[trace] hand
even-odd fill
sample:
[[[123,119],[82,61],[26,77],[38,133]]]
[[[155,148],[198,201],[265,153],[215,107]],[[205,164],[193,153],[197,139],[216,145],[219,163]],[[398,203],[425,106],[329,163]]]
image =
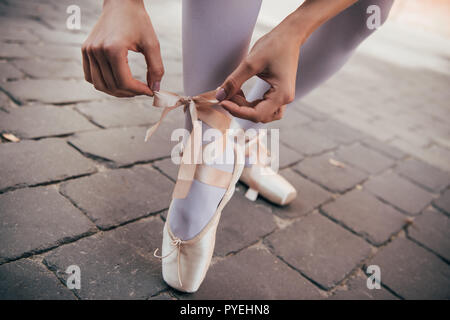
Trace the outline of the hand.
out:
[[[164,71],[160,51],[159,42],[148,15],[146,11],[142,0],[105,0],[102,14],[82,47],[83,67],[86,81],[92,83],[96,89],[117,97],[132,97],[138,95],[153,95],[153,91],[158,91]],[[133,78],[128,63],[128,50],[142,53],[145,57],[147,65],[147,84]]]
[[[356,2],[358,0],[305,0],[300,7],[286,18],[275,28],[256,42],[248,55],[218,89],[216,96],[222,106],[234,116],[256,122],[268,122],[281,119],[286,105],[294,100],[295,92],[295,86],[300,48],[312,32],[325,22]],[[248,103],[240,90],[242,84],[255,75],[269,83],[272,87],[264,94],[263,99]]]
[[[295,93],[295,86],[300,47],[299,41],[295,38],[291,36],[291,32],[283,25],[281,24],[257,41],[246,58],[240,64],[221,86],[216,96],[218,100],[222,100],[220,104],[234,116],[256,122],[261,122],[265,123],[281,119],[287,104],[293,101]],[[240,89],[243,83],[255,75],[256,75],[270,84],[271,88],[265,93],[263,99],[252,102],[247,102]]]

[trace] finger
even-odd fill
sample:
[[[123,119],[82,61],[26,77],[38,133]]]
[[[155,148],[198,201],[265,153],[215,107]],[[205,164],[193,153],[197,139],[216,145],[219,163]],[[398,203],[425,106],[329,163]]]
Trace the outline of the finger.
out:
[[[94,54],[94,50],[91,46],[87,48],[90,70],[92,81],[92,83],[97,90],[105,92],[108,92],[107,88],[97,62]]]
[[[153,43],[142,47],[142,52],[145,56],[147,67],[147,82],[149,87],[154,91],[160,91],[160,83],[165,72],[161,56],[160,48],[159,43]]]
[[[240,118],[249,120],[255,122],[259,122],[259,116],[254,107],[241,106],[231,101],[225,100],[220,103],[220,105],[234,116]]]
[[[130,92],[136,95],[146,95],[153,96],[152,90],[144,83],[133,78],[127,60],[128,51],[125,46],[119,45],[109,45],[105,53],[111,66],[112,72],[118,89],[124,91]]]
[[[106,58],[103,54],[103,50],[101,46],[93,50],[93,52],[94,56],[103,80],[106,87],[109,91],[113,92],[117,90],[117,87],[111,70]]]
[[[281,106],[274,114],[273,117],[273,121],[277,120],[281,120],[283,118],[286,107],[286,105]]]
[[[130,94],[119,92],[121,93],[115,93],[109,90],[108,89],[106,85],[102,74],[99,68],[99,65],[96,58],[92,51],[94,51],[92,49],[88,49],[88,53],[89,65],[93,86],[98,90],[117,97],[130,97],[134,96],[134,94]]]
[[[109,62],[105,53],[108,49],[108,47],[101,47],[100,49],[94,50],[94,54],[95,58],[100,70],[103,79],[109,93],[115,96],[120,97],[132,97],[136,95],[134,93],[126,90],[122,90],[118,88],[112,69],[111,65]]]
[[[240,89],[243,83],[253,76],[259,72],[259,71],[254,65],[250,63],[245,59],[227,78],[221,86],[216,95],[216,99],[220,101],[233,97]]]
[[[86,81],[92,83],[92,79],[90,69],[90,65],[88,56],[87,51],[87,47],[84,45],[81,50],[82,52],[82,61],[85,78]]]

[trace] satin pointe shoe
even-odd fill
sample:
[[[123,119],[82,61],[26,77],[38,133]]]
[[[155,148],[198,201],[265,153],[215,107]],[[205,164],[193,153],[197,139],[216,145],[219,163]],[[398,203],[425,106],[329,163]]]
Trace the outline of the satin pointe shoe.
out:
[[[245,167],[239,180],[249,187],[245,195],[250,201],[255,201],[259,195],[263,196],[266,199],[275,204],[282,206],[289,204],[296,198],[297,194],[296,190],[285,178],[275,171],[269,166],[270,162],[269,152],[261,141],[261,133],[246,143],[245,153],[248,158],[251,150],[257,154],[256,158],[256,162]]]
[[[222,210],[231,198],[245,162],[244,155],[244,143],[233,143],[234,151],[234,167],[232,172],[226,172],[191,160],[196,157],[201,157],[201,153],[198,149],[204,149],[214,142],[200,148],[195,148],[197,138],[202,136],[196,131],[201,130],[201,124],[198,120],[203,121],[211,127],[222,131],[221,140],[223,144],[230,143],[229,132],[243,134],[243,130],[231,131],[226,129],[239,129],[237,124],[227,113],[211,107],[219,102],[215,99],[215,91],[211,91],[195,97],[181,97],[170,92],[155,92],[154,106],[164,107],[161,118],[147,133],[146,139],[152,135],[168,111],[183,105],[186,111],[190,112],[193,127],[183,151],[177,180],[173,194],[173,198],[185,198],[194,179],[203,183],[226,189],[225,193],[220,202],[212,218],[198,234],[189,240],[182,240],[173,233],[170,227],[171,212],[170,208],[163,230],[162,254],[158,256],[156,248],[154,255],[162,260],[162,273],[164,281],[170,286],[180,291],[190,293],[197,291],[205,277],[210,265],[214,250],[217,226],[220,220]]]

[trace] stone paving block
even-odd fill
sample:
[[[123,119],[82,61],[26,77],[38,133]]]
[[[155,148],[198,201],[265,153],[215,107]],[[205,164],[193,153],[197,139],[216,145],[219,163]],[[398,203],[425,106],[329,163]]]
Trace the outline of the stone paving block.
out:
[[[417,183],[431,191],[438,192],[443,189],[450,185],[450,174],[439,169],[433,167],[427,164],[422,162],[415,159],[409,159],[404,161],[397,166],[395,171],[401,175]]]
[[[111,100],[97,101],[88,103],[76,104],[77,111],[78,110],[92,121],[105,128],[123,126],[135,126],[154,123],[158,121],[160,116],[160,111],[154,108],[142,105],[142,104],[134,100],[128,100],[118,99],[116,100]]]
[[[105,98],[107,95],[95,90],[91,84],[83,80],[75,80],[29,79],[21,80],[13,81],[2,84],[2,87],[8,92],[17,100],[22,102],[29,101],[39,101],[44,103],[59,104],[66,104],[76,102]]]
[[[379,153],[370,149],[359,144],[355,144],[350,146],[344,146],[340,148],[336,152],[337,161],[338,160],[348,163],[353,166],[357,168],[373,174],[381,172],[394,165],[395,162],[391,158],[386,157]]]
[[[322,209],[326,214],[368,240],[375,245],[380,245],[387,241],[394,234],[401,230],[406,223],[406,217],[398,211],[377,199],[365,191],[352,190],[334,201],[323,206]]]
[[[224,299],[228,300],[243,299],[314,299],[318,299],[321,297],[318,289],[304,278],[297,272],[288,267],[287,265],[264,249],[256,248],[250,248],[244,250],[237,254],[220,261],[211,266],[201,287],[196,293],[187,295],[178,293],[176,294],[183,299]]]
[[[408,236],[421,244],[437,253],[448,261],[450,261],[450,219],[445,215],[432,209],[428,209],[421,215],[414,220],[413,224],[408,227]]]
[[[69,134],[75,132],[99,129],[92,124],[77,112],[69,108],[39,105],[38,106],[10,108],[6,114],[0,117],[0,132],[14,133],[18,138],[36,138]]]
[[[433,201],[433,205],[443,211],[449,215],[450,215],[450,189],[448,190],[447,190],[437,199],[436,199]]]
[[[405,212],[412,215],[418,215],[432,200],[434,195],[420,188],[403,178],[392,172],[388,172],[375,177],[371,177],[364,185],[367,190]]]
[[[31,34],[28,30],[20,29],[19,30],[11,28],[2,28],[0,34],[0,39],[2,42],[6,41],[10,41],[31,42],[36,42],[39,40],[38,39],[35,35]]]
[[[284,168],[289,166],[299,161],[304,159],[303,155],[296,151],[288,147],[281,143],[279,145],[279,166],[280,168]]]
[[[130,243],[116,240],[115,230],[102,234],[98,234],[58,248],[50,252],[45,256],[44,263],[52,269],[65,282],[67,278],[65,271],[68,266],[74,264],[80,266],[81,276],[81,289],[75,292],[82,299],[146,299],[167,287],[163,281],[161,274],[161,263],[158,259],[145,257],[138,253]],[[154,232],[159,234],[160,224],[148,227],[148,233]],[[131,227],[128,235],[132,235],[134,231]]]
[[[79,133],[69,139],[69,142],[84,153],[110,161],[109,165],[114,166],[122,166],[140,162],[144,162],[158,159],[170,156],[173,147],[176,143],[170,143],[169,136],[163,134],[163,130],[158,130],[147,143],[144,140],[147,128],[143,127],[128,127],[124,128],[114,128],[102,130]]]
[[[302,113],[295,111],[297,110],[292,110],[288,109],[285,114],[283,118],[281,120],[268,123],[264,128],[271,129],[277,129],[284,128],[282,129],[294,128],[298,128],[307,124],[311,122],[312,120],[311,118],[307,116]]]
[[[450,267],[445,263],[429,251],[406,239],[402,238],[398,238],[381,250],[370,262],[370,264],[379,266],[381,273],[381,282],[403,298],[408,299],[444,299],[448,300],[450,297]]]
[[[330,190],[336,192],[344,192],[352,188],[367,178],[367,174],[360,170],[347,165],[343,167],[336,166],[330,163],[330,159],[335,159],[336,157],[331,153],[327,153],[322,155],[313,157],[307,158],[294,167],[297,171]]]
[[[126,243],[129,245],[141,255],[150,260],[155,260],[153,253],[158,248],[160,253],[162,242],[164,222],[160,218],[159,216],[151,216],[136,221],[106,232],[114,235],[114,240],[120,243]]]
[[[80,79],[84,79],[84,74],[82,66],[79,63],[72,61],[42,60],[43,59],[29,59],[25,60],[21,59],[13,62],[14,66],[29,76],[33,78],[37,78],[39,79],[43,78],[60,79],[69,78]]]
[[[291,169],[285,169],[279,172],[284,177],[292,184],[297,191],[297,197],[293,202],[286,206],[281,207],[276,205],[272,207],[274,213],[283,218],[293,218],[305,215],[325,202],[332,199],[331,194],[327,191],[315,184],[304,178]]]
[[[389,291],[382,287],[379,289],[368,289],[367,284],[367,277],[363,274],[359,274],[349,279],[346,283],[346,288],[336,290],[330,298],[332,300],[397,300],[398,298],[391,293]]]
[[[95,226],[77,209],[66,199],[59,194],[55,188],[51,187],[39,187],[17,190],[0,195],[0,211],[2,214],[2,222],[0,226],[0,241],[2,245],[0,248],[0,263],[6,261],[17,258],[25,254],[41,251],[61,244],[69,240],[75,239],[80,236],[95,231]]]
[[[0,81],[6,81],[16,79],[23,77],[23,73],[17,69],[17,68],[10,64],[6,62],[0,62]]]
[[[0,266],[0,300],[72,300],[76,298],[55,276],[40,263],[26,259],[17,261],[6,264]]]
[[[66,60],[70,59],[82,62],[82,57],[81,48],[76,46],[70,46],[45,44],[24,44],[25,51],[24,56],[29,56],[38,57],[46,59],[59,60]],[[21,51],[24,51],[22,48]]]
[[[4,143],[0,144],[0,177],[0,190],[4,190],[10,188],[58,181],[95,172],[96,170],[95,164],[90,160],[84,157],[64,141],[59,139],[52,138],[38,141],[22,141],[18,143]]]
[[[41,30],[39,29],[32,32],[37,35],[40,39],[46,43],[59,44],[82,45],[87,38],[87,34],[75,31],[70,31],[66,30],[62,31],[58,30]]]
[[[373,138],[367,138],[363,140],[362,139],[362,144],[383,154],[391,158],[398,160],[403,159],[406,155],[406,154],[398,149],[393,147],[388,144],[382,142]]]
[[[343,143],[348,144],[360,140],[364,135],[360,132],[353,129],[335,120],[327,120],[325,121],[319,121],[311,123],[308,127],[317,132],[322,134],[331,139],[339,143]]]
[[[21,58],[29,58],[33,56],[32,54],[23,49],[23,47],[21,44],[11,43],[5,43],[3,41],[0,47],[0,58],[16,58],[14,59]]]
[[[362,239],[358,237],[319,214],[315,213],[307,216],[287,227],[274,233],[267,238],[268,242],[276,254],[307,277],[319,284],[325,289],[329,289],[333,287],[342,280],[367,257],[371,252],[371,247]]]
[[[72,180],[62,184],[60,191],[72,201],[102,230],[142,217],[161,210],[168,207],[173,185],[168,179],[153,169],[139,168],[111,170],[75,180]]]
[[[276,226],[270,208],[262,204],[251,202],[244,196],[244,188],[240,188],[235,193],[233,197],[223,210],[217,233],[217,237],[215,251],[215,255],[223,256],[231,252],[235,252],[257,241],[262,237],[275,230]]]
[[[156,168],[175,182],[177,179],[179,166],[174,164],[171,158],[169,158],[162,160],[153,162],[153,166]]]
[[[290,128],[280,130],[280,140],[288,146],[304,155],[313,155],[318,154],[335,148],[338,146],[335,142],[321,134],[315,132],[310,129],[306,128]]]

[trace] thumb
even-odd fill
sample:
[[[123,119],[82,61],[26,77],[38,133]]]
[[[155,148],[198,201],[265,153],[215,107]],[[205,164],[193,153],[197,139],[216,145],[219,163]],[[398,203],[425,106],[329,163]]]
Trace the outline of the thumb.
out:
[[[160,50],[159,43],[155,44],[151,44],[143,47],[142,52],[145,57],[146,62],[147,66],[147,81],[148,85],[152,91],[160,91],[160,83],[162,78],[164,74],[164,68],[161,56]]]
[[[227,78],[224,82],[218,89],[216,95],[216,99],[220,101],[231,98],[239,92],[243,83],[249,79],[253,76],[258,73],[255,67],[248,62],[249,61],[244,60],[240,64]]]

